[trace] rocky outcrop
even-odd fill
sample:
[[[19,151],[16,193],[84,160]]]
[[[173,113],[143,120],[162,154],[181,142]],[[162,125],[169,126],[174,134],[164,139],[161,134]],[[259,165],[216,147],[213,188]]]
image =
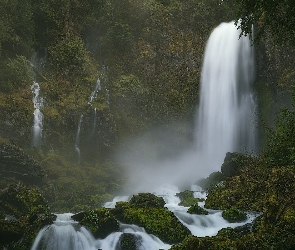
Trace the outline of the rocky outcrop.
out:
[[[55,216],[51,214],[46,200],[42,196],[38,190],[34,188],[29,188],[19,184],[20,185],[12,185],[0,192],[0,248],[4,250],[4,246],[8,249],[29,249],[32,245],[33,241],[40,229],[46,225],[53,223]]]
[[[39,162],[38,162],[31,156],[26,153],[21,149],[17,146],[11,143],[7,140],[0,138],[0,180],[2,183],[8,181],[11,183],[12,181],[19,182],[30,185],[35,184],[39,184],[43,181],[43,177],[45,176],[44,172]]]

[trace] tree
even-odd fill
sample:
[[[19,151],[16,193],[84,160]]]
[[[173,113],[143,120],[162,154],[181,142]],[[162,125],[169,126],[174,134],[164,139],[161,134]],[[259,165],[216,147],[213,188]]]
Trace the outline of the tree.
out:
[[[295,4],[294,0],[224,0],[225,4],[234,4],[238,6],[238,10],[235,16],[237,26],[241,29],[241,34],[244,35],[250,34],[254,40],[259,41],[268,31],[272,35],[277,44],[291,44],[295,45],[295,32],[294,28],[295,22]],[[257,25],[257,30],[253,31],[253,25]]]

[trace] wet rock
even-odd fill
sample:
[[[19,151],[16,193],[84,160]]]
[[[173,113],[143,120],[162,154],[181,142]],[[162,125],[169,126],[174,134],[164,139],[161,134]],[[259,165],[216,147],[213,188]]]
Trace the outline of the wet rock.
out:
[[[93,233],[94,237],[99,238],[104,238],[111,233],[119,231],[119,223],[115,218],[109,211],[108,209],[104,208],[98,208],[98,209],[86,211],[73,215],[72,218],[73,219],[77,221],[82,225],[87,227]]]

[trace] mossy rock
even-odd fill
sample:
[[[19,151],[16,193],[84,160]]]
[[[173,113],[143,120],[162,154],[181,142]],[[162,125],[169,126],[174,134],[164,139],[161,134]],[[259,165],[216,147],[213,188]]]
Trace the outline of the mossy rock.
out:
[[[210,174],[207,178],[200,179],[196,184],[200,186],[202,189],[207,190],[208,190],[213,187],[217,185],[222,182],[225,178],[225,177],[222,173],[218,171],[219,172],[214,172]]]
[[[228,209],[222,212],[222,217],[228,221],[232,223],[237,222],[241,222],[246,220],[247,218],[247,214],[244,212],[238,209],[233,207],[233,208]]]
[[[187,212],[191,214],[206,215],[208,215],[208,211],[201,207],[196,203],[197,204],[192,205],[188,210]]]
[[[189,190],[186,190],[176,194],[176,196],[180,198],[181,202],[177,205],[188,207],[195,204],[196,203],[200,201],[200,199],[196,198],[194,198],[194,192]]]
[[[190,231],[182,224],[172,212],[165,208],[135,208],[131,206],[129,207],[124,204],[119,204],[121,210],[121,214],[118,213],[119,210],[117,210],[116,218],[120,219],[123,223],[134,224],[144,228],[148,234],[152,234],[156,236],[166,243],[173,244],[178,243],[185,239],[189,234],[190,236]]]
[[[227,238],[232,240],[236,240],[240,237],[238,233],[232,228],[230,227],[226,227],[228,228],[222,228],[222,229],[218,231],[217,236],[219,236]]]
[[[235,246],[235,242],[231,240],[224,237],[219,236],[211,237],[204,237],[200,238],[196,236],[188,236],[184,241],[179,244],[174,245],[169,249],[172,250],[238,250]]]
[[[129,202],[129,203],[132,207],[141,208],[163,208],[165,204],[165,202],[163,198],[150,193],[140,193],[136,195],[133,195]]]
[[[0,244],[8,246],[8,249],[28,249],[32,246],[34,239],[41,228],[52,223],[55,218],[55,215],[51,214],[46,200],[42,196],[38,190],[34,188],[30,188],[22,185],[12,185],[1,191],[0,196],[0,213],[1,217],[0,222]],[[21,239],[22,248],[16,247]]]
[[[245,166],[246,161],[248,160],[250,156],[239,153],[233,152],[235,153],[227,152],[223,163],[221,167],[221,173],[226,177],[231,177],[236,175],[239,174],[243,166]]]
[[[136,236],[136,235],[128,233],[124,233],[120,236],[119,241],[116,246],[116,249],[121,250],[137,250],[139,245],[140,245],[141,239]]]
[[[104,208],[98,208],[98,209],[86,211],[73,215],[72,218],[77,221],[82,225],[87,227],[93,233],[94,237],[99,238],[104,238],[111,233],[119,231],[119,224],[118,222],[108,209]]]

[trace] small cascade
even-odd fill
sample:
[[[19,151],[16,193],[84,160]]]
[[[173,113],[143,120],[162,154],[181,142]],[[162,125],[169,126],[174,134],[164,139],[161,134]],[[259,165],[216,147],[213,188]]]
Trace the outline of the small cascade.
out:
[[[88,104],[90,104],[90,106],[95,99],[97,95],[98,91],[102,90],[101,89],[101,82],[99,77],[96,82],[96,85],[94,90],[91,94],[89,98]]]
[[[106,202],[104,205],[105,208],[115,208],[116,203],[122,201],[127,202],[129,200],[129,196],[117,196],[110,202]]]
[[[39,148],[40,148],[42,140],[43,122],[43,115],[41,111],[40,110],[43,106],[43,99],[40,95],[40,87],[38,83],[36,82],[34,82],[31,87],[31,90],[33,94],[33,99],[32,99],[34,106],[34,123],[32,127],[32,147]]]
[[[132,242],[134,244],[129,248],[132,249],[149,250],[170,249],[171,245],[166,244],[162,242],[159,238],[153,235],[147,234],[143,228],[135,225],[124,224],[120,224],[120,232],[113,233],[108,236],[104,239],[100,240],[97,240],[98,249],[105,249],[112,250],[121,249],[120,246],[125,237],[128,237],[128,243]]]
[[[187,213],[188,207],[177,205],[180,203],[180,199],[176,194],[180,192],[179,188],[173,185],[165,184],[157,188],[152,193],[159,197],[163,198],[165,202],[165,207],[175,214],[181,223],[191,231],[192,235],[200,237],[211,236],[215,236],[220,229],[229,227],[234,228],[253,222],[253,220],[260,214],[249,212],[247,214],[247,220],[242,222],[236,223],[231,223],[226,220],[222,217],[222,210],[217,210],[205,209],[210,213],[207,215],[199,215]],[[194,192],[194,198],[199,198],[206,199],[207,195],[200,187],[196,185],[192,185],[190,190]],[[114,198],[112,202],[105,203],[105,207],[109,207],[111,208],[115,207],[115,203],[119,201],[128,201],[129,196],[119,196]],[[198,202],[198,205],[204,208],[205,201],[201,202]]]
[[[81,155],[79,146],[80,144],[80,136],[81,126],[83,119],[83,115],[81,115],[79,120],[77,132],[75,142],[75,151],[77,152],[78,160],[78,164],[80,163],[81,159]]]
[[[89,231],[85,228],[79,225],[78,223],[71,219],[72,214],[68,213],[64,214],[58,214],[55,222],[51,225],[44,227],[38,234],[31,249],[32,250],[38,250],[40,249],[47,250],[97,250],[98,248],[95,240]]]

